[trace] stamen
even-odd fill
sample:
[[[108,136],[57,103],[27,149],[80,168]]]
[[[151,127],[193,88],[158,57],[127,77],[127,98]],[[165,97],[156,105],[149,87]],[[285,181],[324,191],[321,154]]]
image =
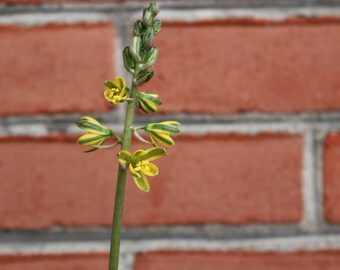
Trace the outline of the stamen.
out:
[[[146,171],[150,171],[150,168],[147,166],[145,165],[149,164],[149,161],[145,160],[141,160],[143,161],[140,161],[136,164],[135,171],[146,170]]]

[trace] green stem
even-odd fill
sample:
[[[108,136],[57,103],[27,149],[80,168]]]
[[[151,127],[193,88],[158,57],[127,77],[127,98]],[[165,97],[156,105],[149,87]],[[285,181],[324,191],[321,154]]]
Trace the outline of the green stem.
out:
[[[127,169],[119,166],[117,181],[116,195],[115,200],[113,221],[112,228],[111,244],[110,251],[109,266],[109,270],[118,270],[119,261],[121,230],[125,188],[126,183]],[[122,150],[130,151],[131,143],[132,132],[131,127],[133,120],[135,109],[135,101],[137,94],[137,87],[135,83],[132,83],[131,90],[130,99],[127,106],[125,123],[124,128],[124,132],[122,144]]]

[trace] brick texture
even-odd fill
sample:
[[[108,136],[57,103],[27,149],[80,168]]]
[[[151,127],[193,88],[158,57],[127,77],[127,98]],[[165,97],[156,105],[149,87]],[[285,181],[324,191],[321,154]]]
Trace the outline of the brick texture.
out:
[[[90,0],[92,1],[86,0],[43,0],[0,0],[0,3],[17,4],[39,4],[46,3],[50,4],[65,3],[73,2],[74,3],[107,3],[111,2],[115,3],[126,2],[126,0]]]
[[[177,138],[177,147],[169,151],[170,155],[156,163],[160,168],[160,175],[151,180],[151,193],[143,193],[138,190],[129,175],[125,204],[124,225],[215,223],[224,223],[243,224],[255,222],[272,223],[280,222],[285,223],[298,222],[301,218],[301,138],[297,136],[270,134],[264,134],[253,136],[231,135],[213,135],[202,137],[191,137],[183,136]],[[0,228],[27,228],[48,227],[53,225],[78,226],[111,225],[116,173],[115,152],[107,150],[90,154],[82,154],[79,146],[73,141],[3,141],[0,145],[0,179],[1,183],[0,196]]]
[[[340,260],[339,251],[335,252],[331,252],[308,253],[286,253],[282,254],[268,253],[246,253],[242,252],[222,253],[206,253],[202,252],[182,253],[177,252],[141,254],[137,258],[134,270],[194,270],[198,269],[203,270],[226,270],[224,269],[233,270],[298,270],[302,269],[315,270],[335,270],[339,269]]]
[[[340,45],[340,25],[337,21],[328,20],[293,22],[277,24],[246,20],[241,22],[233,21],[199,23],[195,24],[175,23],[166,23],[156,41],[160,51],[159,60],[156,64],[156,76],[146,88],[158,90],[163,101],[162,112],[210,113],[221,114],[238,113],[248,111],[275,112],[291,113],[305,111],[328,111],[340,109]]]
[[[113,78],[113,38],[114,33],[111,24],[79,24],[75,25],[52,25],[30,28],[25,28],[6,26],[0,26],[0,51],[5,53],[0,53],[0,98],[1,102],[0,115],[66,112],[91,111],[103,111],[109,108],[101,93],[104,79]]]
[[[148,1],[140,0],[135,1],[133,0],[84,0],[0,0],[0,3],[17,4],[37,4],[46,3],[50,4],[67,3],[71,2],[74,3],[114,3],[135,2],[146,2]],[[161,0],[157,2],[161,2],[180,1],[182,0]],[[197,2],[197,0],[186,0],[186,3],[191,2]],[[212,2],[216,3],[216,0],[205,0],[205,2]]]
[[[78,269],[87,270],[102,270],[107,269],[108,261],[108,256],[99,254],[88,254],[84,255],[74,255],[42,256],[0,256],[0,270],[21,270],[23,269],[28,270],[62,270],[80,270]]]
[[[340,133],[335,133],[328,136],[325,141],[324,158],[324,211],[326,220],[332,223],[340,223],[340,166]]]

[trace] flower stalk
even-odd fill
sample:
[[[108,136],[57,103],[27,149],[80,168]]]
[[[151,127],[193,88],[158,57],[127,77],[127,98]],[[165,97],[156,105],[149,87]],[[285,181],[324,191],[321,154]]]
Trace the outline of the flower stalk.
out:
[[[159,33],[161,26],[160,20],[154,20],[158,13],[160,7],[155,3],[151,3],[148,7],[144,9],[142,20],[135,21],[133,35],[130,45],[123,50],[122,55],[125,69],[132,74],[132,81],[130,89],[127,87],[124,79],[118,76],[113,80],[108,80],[104,82],[104,98],[112,105],[116,106],[123,102],[127,102],[126,112],[123,135],[122,139],[114,132],[93,118],[88,116],[82,117],[77,123],[78,127],[88,132],[78,139],[78,143],[92,148],[84,152],[91,152],[100,149],[109,149],[121,144],[121,149],[118,155],[119,166],[118,171],[112,229],[109,263],[109,270],[118,270],[119,262],[121,233],[124,199],[126,181],[128,172],[130,173],[136,185],[142,192],[150,192],[150,184],[147,177],[153,177],[159,175],[159,168],[151,162],[167,155],[167,149],[163,147],[173,146],[176,142],[169,136],[179,132],[179,123],[175,121],[165,121],[158,123],[150,123],[142,126],[134,127],[132,125],[136,108],[145,113],[152,113],[156,112],[161,104],[158,94],[142,92],[138,92],[138,86],[145,84],[153,78],[155,72],[150,69],[157,59],[159,51],[152,43],[154,37]],[[135,137],[142,142],[147,144],[149,148],[143,148],[131,153],[131,145],[132,133],[134,133]],[[143,131],[149,140],[145,139],[139,134],[137,130]],[[104,144],[108,139],[115,139],[115,144]]]
[[[127,172],[126,168],[120,165],[118,171],[116,193],[115,200],[114,213],[112,227],[112,231],[110,251],[109,264],[109,270],[118,270],[119,259],[120,249],[121,231],[123,210],[125,189]],[[133,121],[135,109],[135,101],[137,93],[137,86],[133,81],[131,87],[130,99],[127,106],[125,122],[124,129],[122,145],[122,150],[130,151],[131,145],[132,130],[131,128]]]

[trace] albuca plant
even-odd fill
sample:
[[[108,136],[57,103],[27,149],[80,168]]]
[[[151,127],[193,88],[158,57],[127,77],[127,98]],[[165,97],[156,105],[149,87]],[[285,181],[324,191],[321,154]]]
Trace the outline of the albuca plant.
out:
[[[159,172],[158,166],[150,162],[167,155],[166,147],[174,145],[174,141],[170,136],[179,132],[179,123],[175,121],[168,121],[157,123],[150,123],[142,126],[134,127],[132,125],[136,107],[145,113],[152,113],[156,112],[161,103],[158,95],[153,93],[138,92],[138,87],[150,81],[155,73],[150,69],[156,61],[158,54],[158,50],[152,43],[155,36],[160,32],[161,22],[155,19],[159,11],[159,6],[155,3],[151,3],[148,7],[144,9],[142,19],[135,22],[133,28],[133,36],[129,46],[124,49],[122,54],[125,68],[128,72],[132,74],[132,80],[131,87],[128,88],[124,79],[118,76],[113,80],[108,80],[104,82],[104,96],[107,101],[114,106],[127,101],[123,138],[113,131],[103,125],[93,118],[88,116],[84,116],[77,122],[77,126],[87,132],[78,139],[79,144],[90,147],[84,152],[90,152],[100,149],[106,149],[115,147],[120,145],[121,149],[118,155],[118,160],[119,164],[112,230],[109,270],[118,270],[122,217],[125,188],[127,173],[130,172],[135,183],[140,190],[144,192],[149,192],[150,186],[147,177],[151,177],[156,176]],[[132,153],[130,152],[132,135],[133,133],[136,138],[144,143],[149,144],[149,148],[144,149],[140,149]],[[116,141],[112,144],[103,144],[108,140],[112,138]],[[142,137],[141,132],[144,132],[145,138]]]

